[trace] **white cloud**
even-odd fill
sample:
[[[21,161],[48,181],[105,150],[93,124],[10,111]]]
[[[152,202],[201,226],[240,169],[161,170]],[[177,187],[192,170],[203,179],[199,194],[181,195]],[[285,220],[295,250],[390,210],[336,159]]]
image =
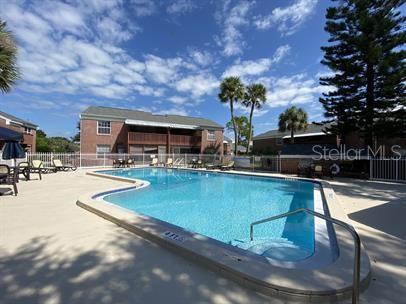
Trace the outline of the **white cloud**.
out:
[[[182,108],[183,109],[177,108],[172,108],[168,109],[164,109],[157,111],[152,112],[155,114],[162,115],[178,115],[185,116],[189,115],[189,112],[186,110]]]
[[[283,45],[279,47],[278,47],[273,56],[272,61],[273,63],[277,63],[280,61],[290,53],[291,48],[290,46],[286,44],[287,45]]]
[[[146,71],[148,75],[151,80],[157,83],[165,84],[171,82],[177,78],[177,74],[181,67],[183,63],[181,58],[177,57],[178,58],[172,58],[166,59],[153,55],[147,55],[145,61]]]
[[[119,42],[126,41],[132,38],[134,31],[131,32],[125,29],[124,28],[120,23],[113,19],[109,17],[104,17],[97,23],[97,27],[102,37],[103,38],[107,40],[115,40]]]
[[[152,0],[131,0],[135,14],[139,17],[151,16],[157,12],[157,7],[154,1]]]
[[[188,101],[189,100],[185,97],[177,96],[172,96],[168,98],[169,101],[177,105],[182,105]]]
[[[223,73],[222,78],[232,76],[244,77],[245,76],[259,75],[269,70],[270,67],[272,62],[271,59],[267,58],[262,58],[256,60],[238,61],[232,66],[230,67]]]
[[[175,83],[174,87],[177,91],[185,93],[186,92],[190,94],[193,98],[198,98],[204,95],[212,94],[214,90],[218,89],[219,82],[214,76],[210,74],[203,73],[201,74],[197,74],[184,77]]]
[[[94,94],[98,96],[115,99],[120,99],[125,97],[130,93],[130,89],[128,86],[124,86],[116,84],[108,84],[110,85],[102,86],[93,86],[89,88],[89,91]]]
[[[42,1],[38,2],[33,6],[36,13],[51,24],[53,28],[57,28],[62,29],[65,31],[77,34],[86,29],[85,21],[84,20],[85,16],[83,16],[81,12],[74,7],[68,4],[54,1]]]
[[[225,56],[229,56],[241,54],[243,49],[245,45],[241,31],[241,27],[247,26],[249,22],[248,14],[255,2],[242,1],[229,10],[228,8],[229,2],[226,2],[224,6],[223,13],[220,15],[218,17],[223,27],[222,33],[222,37],[217,38],[219,44],[223,49],[223,53]]]
[[[307,19],[310,16],[314,13],[315,8],[317,4],[317,0],[296,0],[292,5],[281,8],[282,7],[275,8],[269,15],[263,16],[256,16],[254,21],[254,25],[259,29],[268,29],[275,26],[280,33],[285,36],[295,33],[298,29]]]
[[[201,66],[206,66],[212,63],[213,62],[213,58],[211,54],[207,51],[194,49],[192,48],[193,49],[189,49],[189,55],[195,63]]]
[[[249,107],[245,107],[244,105],[240,103],[236,103],[235,105],[234,103],[234,108],[245,115],[249,115],[251,110]],[[266,108],[264,107],[260,109],[255,109],[253,115],[255,117],[260,117],[268,113],[269,112],[269,108]],[[230,108],[229,103],[225,103],[227,104],[223,104],[228,108]]]
[[[39,93],[58,92],[67,94],[78,93],[89,93],[93,95],[114,98],[129,98],[132,92],[137,92],[143,95],[162,96],[164,88],[153,88],[147,85],[143,75],[146,68],[144,62],[136,61],[116,43],[130,39],[138,30],[137,26],[130,21],[121,0],[103,1],[93,0],[84,2],[70,1],[71,5],[54,1],[33,1],[32,5],[21,6],[25,3],[0,2],[0,11],[5,12],[4,17],[16,37],[19,44],[19,64],[23,75],[20,86],[22,90]]]
[[[186,13],[191,11],[196,7],[194,3],[190,0],[177,0],[168,6],[166,11],[170,14],[181,14]]]
[[[318,102],[318,97],[321,93],[329,90],[329,88],[319,85],[316,80],[303,74],[300,74],[289,77],[282,77],[278,78],[274,77],[270,77],[259,79],[260,81],[268,86],[267,101],[268,106],[273,107],[284,107],[297,104],[308,104]]]
[[[234,65],[226,69],[222,76],[222,78],[230,76],[237,76],[243,78],[244,81],[247,76],[255,76],[260,75],[266,72],[271,68],[272,64],[277,63],[289,53],[290,49],[290,45],[284,45],[279,47],[275,52],[272,58],[262,58],[254,60],[249,60],[243,61],[237,60]]]

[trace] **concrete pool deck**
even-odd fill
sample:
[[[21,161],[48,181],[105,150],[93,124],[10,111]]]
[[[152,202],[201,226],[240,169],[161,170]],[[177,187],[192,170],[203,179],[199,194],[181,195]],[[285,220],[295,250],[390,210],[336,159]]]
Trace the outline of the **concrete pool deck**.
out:
[[[45,175],[42,181],[20,181],[19,186],[20,196],[0,196],[0,303],[158,303],[162,302],[183,303],[287,303],[280,300],[264,297],[174,254],[76,206],[76,200],[83,192],[100,191],[121,186],[120,182],[85,175],[85,171],[80,170],[73,173],[61,173]],[[406,203],[406,188],[404,184],[395,184],[349,180],[339,180],[332,183],[342,205],[353,221],[371,258],[372,268],[372,279],[369,289],[360,296],[363,303],[400,303],[406,297],[405,238],[406,225],[404,218]]]

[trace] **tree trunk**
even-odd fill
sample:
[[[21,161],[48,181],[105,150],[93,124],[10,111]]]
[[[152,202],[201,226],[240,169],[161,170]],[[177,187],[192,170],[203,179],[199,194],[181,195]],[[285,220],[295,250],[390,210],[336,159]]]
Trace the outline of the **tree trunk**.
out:
[[[230,106],[231,118],[233,126],[234,132],[235,141],[234,148],[234,154],[237,155],[238,139],[236,126],[234,118],[233,100],[230,100]]]
[[[249,150],[252,134],[252,120],[254,108],[254,104],[252,104],[250,113],[249,122],[249,132],[248,136],[247,151],[247,155],[250,151]]]
[[[291,144],[294,144],[294,131],[292,127],[290,131],[291,131],[291,140],[290,138]]]
[[[370,146],[372,148],[373,144],[374,114],[374,105],[375,101],[374,90],[374,69],[373,64],[367,62],[367,67],[366,76],[367,80],[366,97],[366,118],[365,123],[366,121],[365,130],[365,145],[366,147]]]

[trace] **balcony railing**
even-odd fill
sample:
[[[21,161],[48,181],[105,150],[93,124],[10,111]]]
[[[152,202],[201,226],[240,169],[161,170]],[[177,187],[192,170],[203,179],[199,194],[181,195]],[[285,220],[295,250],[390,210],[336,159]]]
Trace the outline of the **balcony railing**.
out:
[[[199,146],[201,143],[201,137],[197,136],[179,135],[170,135],[171,141],[170,139],[171,145],[184,146]]]
[[[136,144],[157,145],[167,145],[167,134],[148,133],[136,132],[128,132],[128,140],[129,144]],[[201,136],[178,135],[174,135],[170,134],[170,144],[176,146],[196,146],[200,145],[201,141]]]

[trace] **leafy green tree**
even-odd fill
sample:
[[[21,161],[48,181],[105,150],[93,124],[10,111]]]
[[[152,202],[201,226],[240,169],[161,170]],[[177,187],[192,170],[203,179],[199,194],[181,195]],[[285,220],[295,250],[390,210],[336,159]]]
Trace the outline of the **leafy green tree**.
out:
[[[11,34],[7,29],[6,23],[0,19],[0,90],[2,93],[6,93],[10,91],[13,85],[15,84],[19,77],[19,70],[17,66],[17,49],[16,44]]]
[[[404,28],[406,17],[401,15],[400,8],[406,2],[403,0],[332,0],[338,2],[336,6],[327,9],[325,30],[330,34],[329,45],[322,47],[324,54],[323,64],[329,67],[333,71],[333,76],[321,77],[320,84],[336,88],[323,96],[320,100],[325,110],[325,115],[333,124],[326,130],[344,137],[347,133],[354,131],[360,131],[365,140],[365,145],[372,145],[374,136],[392,136],[405,130],[406,110],[405,82],[406,78],[406,51],[404,47],[406,40],[406,35]]]
[[[226,123],[226,128],[231,131],[235,132],[237,135],[237,139],[239,144],[244,145],[246,146],[248,142],[248,138],[250,138],[250,132],[253,133],[253,129],[251,128],[250,127],[248,119],[246,116],[235,116],[234,119],[235,124],[234,124],[230,121]]]
[[[71,141],[75,143],[80,142],[80,120],[77,124],[76,129],[77,127],[78,131],[72,138],[71,136]]]
[[[291,143],[294,143],[294,133],[298,131],[305,130],[308,124],[307,119],[308,121],[308,116],[306,112],[301,108],[297,108],[293,106],[284,111],[284,112],[280,114],[279,119],[279,131],[284,132],[289,130],[291,137]]]
[[[75,152],[79,151],[79,146],[68,139],[63,137],[47,137],[47,135],[43,130],[38,130],[36,140],[37,152],[47,152],[64,153]]]
[[[45,132],[39,129],[36,133],[36,151],[39,152],[51,152],[51,150],[47,136]]]
[[[249,125],[248,138],[246,148],[247,146],[247,153],[249,153],[249,147],[252,137],[252,121],[253,117],[254,109],[260,109],[262,106],[266,101],[266,89],[264,85],[259,83],[257,84],[252,84],[247,87],[246,90],[243,102],[245,106],[250,108]]]
[[[236,131],[237,131],[234,118],[234,104],[240,102],[244,97],[244,86],[241,81],[239,77],[226,77],[220,85],[220,92],[218,95],[219,100],[223,103],[228,103],[230,107],[231,119],[232,127],[233,125],[235,143],[234,148],[234,153],[237,154],[238,139]]]

